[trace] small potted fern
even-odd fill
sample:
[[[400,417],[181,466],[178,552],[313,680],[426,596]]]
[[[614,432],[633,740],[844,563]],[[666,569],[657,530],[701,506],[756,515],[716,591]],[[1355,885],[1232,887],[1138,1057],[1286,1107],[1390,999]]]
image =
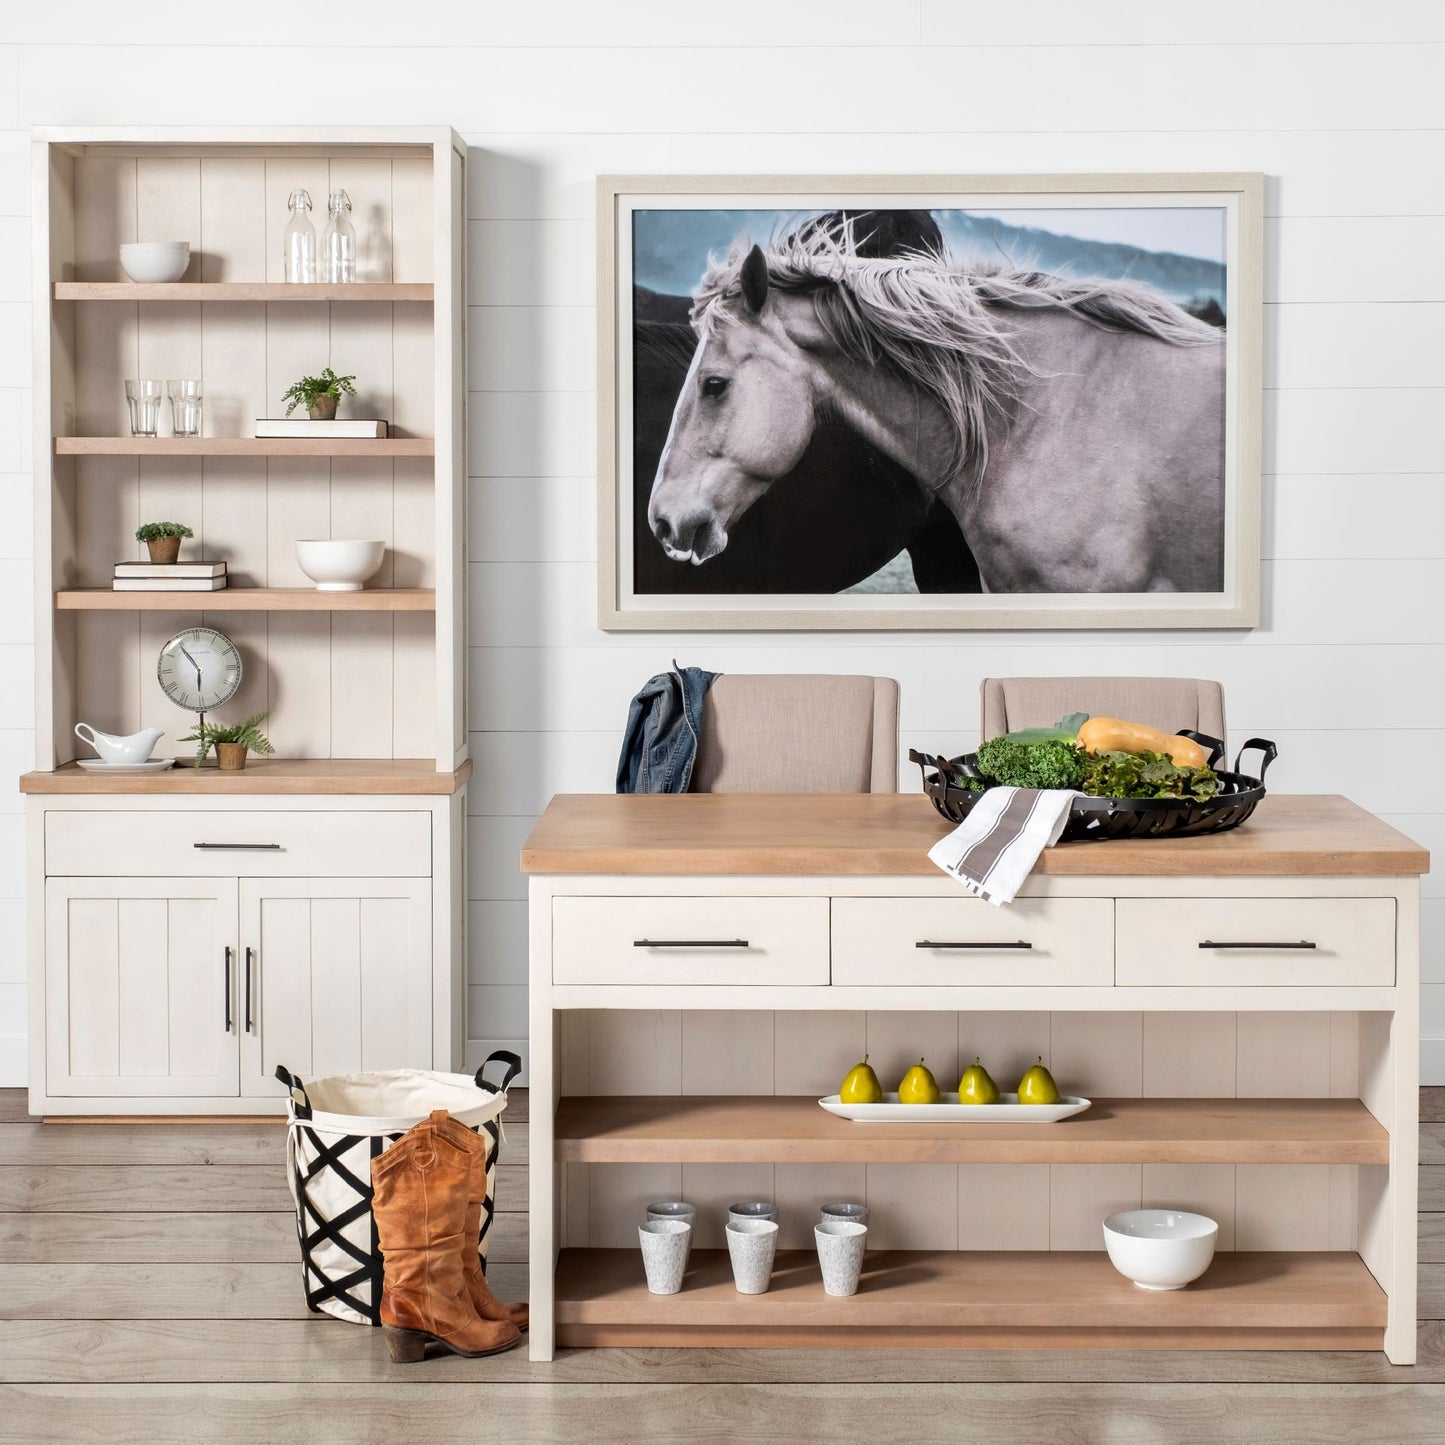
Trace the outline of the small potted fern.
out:
[[[339,402],[343,394],[354,397],[357,393],[354,385],[355,375],[339,376],[328,366],[316,377],[305,376],[295,383],[283,394],[282,400],[288,403],[285,414],[289,417],[298,406],[304,405],[311,421],[329,421],[335,419]]]
[[[198,769],[202,766],[210,749],[215,747],[218,767],[222,770],[244,770],[248,751],[263,756],[273,755],[275,748],[259,727],[269,714],[263,712],[252,715],[239,724],[227,725],[199,722],[195,730],[179,741],[197,743],[197,751],[193,766]]]
[[[193,531],[183,524],[167,521],[145,523],[135,533],[136,539],[147,544],[151,564],[168,565],[177,563],[181,540],[193,538]]]

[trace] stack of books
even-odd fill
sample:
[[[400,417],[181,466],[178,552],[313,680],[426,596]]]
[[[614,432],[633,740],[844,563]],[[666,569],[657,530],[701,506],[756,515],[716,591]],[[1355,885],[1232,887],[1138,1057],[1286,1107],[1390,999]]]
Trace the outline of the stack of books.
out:
[[[136,561],[123,561],[115,564],[112,588],[118,592],[211,592],[225,589],[228,584],[227,565],[225,561],[192,561],[164,564]]]
[[[380,419],[346,419],[326,421],[313,421],[307,418],[258,418],[255,425],[255,437],[260,438],[284,439],[307,438],[386,439],[389,433],[389,423]]]

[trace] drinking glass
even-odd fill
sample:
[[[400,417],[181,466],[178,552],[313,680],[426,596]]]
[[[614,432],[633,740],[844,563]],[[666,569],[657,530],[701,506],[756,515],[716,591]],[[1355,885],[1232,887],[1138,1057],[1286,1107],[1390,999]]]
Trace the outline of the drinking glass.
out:
[[[173,435],[177,437],[195,437],[200,435],[202,410],[202,383],[198,380],[170,380],[167,384],[167,391],[171,402]]]
[[[165,390],[163,381],[158,380],[126,380],[125,389],[130,415],[131,435],[139,437],[153,437],[157,435],[159,417]]]

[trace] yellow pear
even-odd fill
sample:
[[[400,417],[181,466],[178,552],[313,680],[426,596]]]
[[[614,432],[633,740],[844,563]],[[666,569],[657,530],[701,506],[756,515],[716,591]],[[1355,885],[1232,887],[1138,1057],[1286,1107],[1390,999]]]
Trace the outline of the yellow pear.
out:
[[[840,1102],[854,1104],[875,1104],[883,1101],[883,1093],[877,1075],[868,1062],[866,1053],[864,1059],[848,1071],[840,1087],[839,1094]]]
[[[958,1099],[961,1104],[987,1105],[996,1103],[1001,1095],[995,1082],[976,1057],[975,1063],[964,1071],[958,1089]]]
[[[1044,1066],[1040,1057],[1037,1063],[1026,1071],[1019,1083],[1017,1091],[1018,1100],[1021,1104],[1050,1105],[1058,1103],[1060,1094],[1054,1079],[1049,1070]]]
[[[906,1104],[934,1104],[940,1101],[941,1094],[933,1075],[920,1058],[919,1063],[909,1068],[903,1077],[898,1088],[899,1102]]]

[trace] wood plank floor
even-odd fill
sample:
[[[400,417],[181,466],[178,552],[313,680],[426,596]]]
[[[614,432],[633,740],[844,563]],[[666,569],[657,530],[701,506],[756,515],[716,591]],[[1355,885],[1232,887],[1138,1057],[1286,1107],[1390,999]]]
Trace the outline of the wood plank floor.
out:
[[[1445,1401],[1445,1089],[1422,1090],[1420,1363],[1412,1369],[1391,1367],[1380,1354],[689,1350],[564,1351],[553,1365],[531,1365],[523,1350],[480,1362],[441,1357],[419,1366],[391,1366],[378,1334],[307,1313],[302,1301],[279,1127],[263,1125],[41,1125],[27,1118],[21,1091],[0,1091],[0,1441],[32,1442],[353,1441],[826,1441],[1081,1442],[1440,1442]],[[517,1090],[509,1116],[491,1275],[501,1294],[526,1290],[526,1098]]]

